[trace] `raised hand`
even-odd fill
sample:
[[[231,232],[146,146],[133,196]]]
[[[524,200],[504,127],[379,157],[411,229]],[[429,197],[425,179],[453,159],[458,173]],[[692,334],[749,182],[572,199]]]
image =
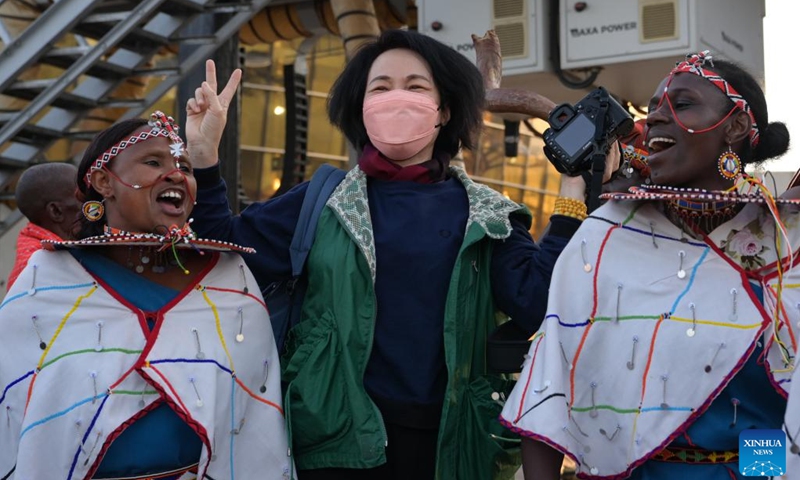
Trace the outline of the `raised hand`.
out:
[[[566,175],[561,175],[561,185],[559,195],[562,196],[582,201],[585,201],[586,189],[587,185],[581,175],[570,177]],[[619,143],[615,141],[610,147],[609,151],[606,156],[605,169],[603,177],[603,183],[608,182],[616,171],[620,168],[621,154]]]
[[[206,63],[206,80],[196,89],[194,98],[189,99],[186,106],[187,115],[186,119],[185,132],[190,159],[195,167],[203,168],[212,166],[217,163],[219,146],[224,129],[227,122],[227,112],[241,79],[242,73],[240,69],[235,69],[221,93],[217,94],[217,87],[216,69],[214,61],[209,59]]]

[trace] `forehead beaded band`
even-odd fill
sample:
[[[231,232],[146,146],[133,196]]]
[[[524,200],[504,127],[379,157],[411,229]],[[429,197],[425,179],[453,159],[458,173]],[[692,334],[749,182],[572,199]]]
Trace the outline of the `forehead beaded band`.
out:
[[[103,169],[105,165],[127,148],[134,145],[145,141],[151,138],[164,137],[171,140],[170,151],[173,157],[177,159],[181,157],[185,151],[184,142],[178,134],[179,128],[172,117],[166,115],[160,111],[155,111],[150,117],[148,124],[152,129],[149,131],[145,131],[122,140],[108,149],[96,159],[87,172],[85,178],[85,183],[91,186],[91,175],[94,171]]]
[[[687,55],[687,59],[677,64],[670,73],[670,77],[663,93],[662,100],[666,98],[677,121],[674,110],[667,94],[671,81],[677,73],[689,73],[700,76],[722,91],[734,104],[734,108],[719,122],[710,128],[699,130],[693,130],[684,126],[678,121],[679,125],[691,133],[699,133],[711,130],[719,125],[738,108],[747,114],[751,120],[751,128],[749,135],[751,147],[755,147],[759,141],[759,129],[754,115],[747,101],[721,76],[705,66],[707,65],[713,68],[713,58],[707,50],[698,53]]]

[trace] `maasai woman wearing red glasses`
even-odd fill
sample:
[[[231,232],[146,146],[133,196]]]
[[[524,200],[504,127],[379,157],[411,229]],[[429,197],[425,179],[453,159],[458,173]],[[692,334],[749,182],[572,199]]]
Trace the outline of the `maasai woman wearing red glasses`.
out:
[[[576,461],[580,478],[689,479],[730,479],[750,475],[780,476],[781,464],[740,460],[739,433],[752,429],[780,429],[795,361],[800,315],[800,273],[797,268],[800,228],[797,201],[774,198],[760,180],[744,173],[744,167],[786,153],[790,139],[784,123],[769,122],[764,94],[756,81],[739,67],[702,52],[677,65],[657,88],[649,105],[646,139],[651,184],[631,188],[629,192],[604,195],[609,201],[583,223],[560,258],[551,282],[547,318],[535,336],[519,382],[501,414],[505,425],[523,435],[526,479],[555,479],[564,453]]]

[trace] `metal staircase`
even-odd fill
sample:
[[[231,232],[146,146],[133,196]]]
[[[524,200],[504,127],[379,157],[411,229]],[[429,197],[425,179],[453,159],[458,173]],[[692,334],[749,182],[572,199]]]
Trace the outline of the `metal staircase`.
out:
[[[120,119],[140,116],[193,68],[212,56],[219,45],[238,32],[241,26],[272,0],[229,1],[207,0],[50,0],[45,2],[38,0],[38,6],[44,3],[43,12],[14,39],[0,17],[0,38],[6,46],[0,52],[0,94],[21,100],[19,110],[0,112],[0,189],[5,189],[19,170],[44,159],[44,153],[59,139],[90,139],[96,132],[79,130],[75,126],[99,109],[122,109]],[[131,77],[148,77],[148,87],[142,98],[120,98],[114,94],[118,87]],[[218,28],[213,34],[199,36],[186,33],[201,15],[216,15]],[[58,74],[48,78],[20,79],[34,76],[25,73],[43,64]],[[177,53],[182,45],[193,45],[191,53],[179,57]],[[0,4],[17,1],[30,5],[34,0],[0,0]]]

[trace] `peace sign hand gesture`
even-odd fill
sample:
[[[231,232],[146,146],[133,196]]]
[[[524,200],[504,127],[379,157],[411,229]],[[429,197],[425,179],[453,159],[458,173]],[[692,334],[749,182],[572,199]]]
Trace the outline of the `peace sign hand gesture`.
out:
[[[193,165],[198,168],[205,168],[215,165],[218,160],[218,150],[227,120],[227,112],[241,79],[242,73],[240,69],[235,69],[221,93],[217,94],[217,88],[216,69],[214,61],[209,59],[206,63],[206,81],[195,90],[195,97],[188,100],[186,107],[187,112],[185,131],[187,142],[187,148]]]

